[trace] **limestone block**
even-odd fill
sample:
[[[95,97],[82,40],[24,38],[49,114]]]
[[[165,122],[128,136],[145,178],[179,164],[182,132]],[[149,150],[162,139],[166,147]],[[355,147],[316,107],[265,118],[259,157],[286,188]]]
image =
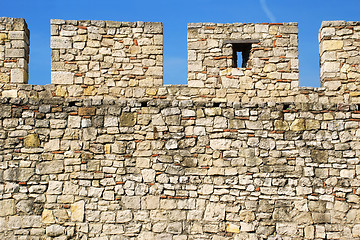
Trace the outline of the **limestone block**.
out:
[[[96,111],[96,108],[94,107],[82,107],[80,108],[79,108],[78,112],[79,116],[91,116],[95,115]]]
[[[46,234],[51,237],[56,237],[61,235],[64,234],[65,230],[65,227],[58,225],[51,225],[47,227],[46,228]]]
[[[62,194],[63,182],[59,181],[49,181],[47,192],[49,194]]]
[[[34,174],[34,169],[32,168],[8,168],[10,169],[6,169],[3,174],[3,179],[7,181],[16,181],[27,182]]]
[[[120,119],[120,126],[123,127],[131,127],[135,125],[136,123],[136,113],[130,112],[132,113],[125,112],[121,114]]]
[[[84,218],[85,205],[85,201],[81,200],[81,201],[76,202],[72,204],[71,205],[71,209],[70,207],[71,213],[71,221],[74,222],[83,222]]]
[[[163,47],[161,46],[143,46],[142,49],[142,53],[145,54],[153,55],[156,54],[162,54],[163,52]]]
[[[313,130],[320,129],[320,122],[317,120],[311,120],[307,119],[305,122],[306,130]]]
[[[275,130],[285,131],[289,130],[289,123],[286,121],[279,120],[275,120],[274,124]]]
[[[45,143],[44,148],[44,150],[45,152],[50,151],[56,151],[60,149],[60,140],[58,139],[53,139],[49,140],[49,142]]]
[[[360,224],[355,224],[353,227],[352,231],[352,235],[355,239],[355,237],[360,237]]]
[[[145,75],[150,76],[162,76],[163,74],[163,68],[161,67],[149,67],[145,73]]]
[[[9,31],[8,35],[8,39],[11,40],[26,40],[28,38],[25,32],[26,31]]]
[[[231,140],[229,139],[211,139],[210,142],[210,147],[215,150],[228,150],[230,148],[231,144]]]
[[[160,34],[163,33],[163,27],[161,22],[145,22],[144,25],[145,23],[144,29],[144,33],[156,34]]]
[[[145,169],[141,170],[141,171],[144,183],[145,182],[154,182],[155,180],[155,172],[156,174],[155,170],[151,169]]]
[[[16,209],[17,211],[22,213],[31,214],[33,212],[34,208],[34,201],[30,199],[31,200],[20,200],[16,205]]]
[[[146,196],[142,198],[142,202],[141,203],[142,209],[158,209],[160,205],[160,197],[158,196]]]
[[[67,49],[72,48],[72,41],[70,37],[63,37],[55,36],[51,36],[51,40],[50,47],[53,49]]]
[[[24,138],[24,147],[29,148],[36,148],[40,147],[40,140],[38,134],[30,134]]]
[[[119,223],[125,223],[129,222],[133,219],[133,215],[131,210],[124,210],[120,211],[117,211],[116,216],[116,222]]]
[[[49,174],[62,173],[64,169],[64,161],[62,160],[54,160],[50,161],[47,161],[39,163],[37,167],[37,172],[39,172],[39,174]]]
[[[342,169],[341,171],[340,169],[340,177],[345,178],[352,178],[350,179],[354,178],[355,174],[355,170]]]
[[[0,200],[0,217],[7,216],[9,216],[15,214],[15,200],[13,199],[4,199]]]
[[[68,118],[68,126],[71,128],[80,128],[81,124],[81,117],[77,116],[71,116],[71,114]]]
[[[210,202],[206,207],[206,209],[204,215],[204,220],[207,221],[221,221],[225,219],[225,208],[226,204],[214,203]]]
[[[22,221],[22,228],[38,228],[42,226],[41,221],[41,216],[23,216]]]
[[[8,74],[4,73],[0,73],[0,83],[9,83],[10,82],[10,78]]]
[[[26,56],[26,54],[25,49],[6,49],[5,54],[6,57],[9,58],[25,58]]]
[[[125,208],[130,209],[140,209],[140,197],[138,196],[123,196],[121,200]]]
[[[321,69],[322,73],[336,73],[340,72],[340,62],[326,62],[322,65]]]
[[[118,127],[118,117],[112,116],[105,116],[104,123],[104,127]]]
[[[178,144],[176,140],[175,139],[171,139],[167,141],[165,147],[167,147],[165,148],[169,150],[173,149],[177,149],[178,148]]]
[[[3,91],[2,92],[2,97],[5,97],[14,98],[18,97],[18,90],[5,90]]]
[[[303,119],[296,119],[291,123],[290,128],[290,130],[293,131],[301,131],[305,130],[305,120]]]
[[[228,223],[226,227],[226,232],[233,233],[240,233],[240,226],[230,223]]]
[[[325,51],[329,51],[342,49],[344,45],[344,42],[341,40],[324,40],[322,43],[322,50]]]
[[[324,83],[324,87],[332,91],[336,91],[340,89],[341,85],[341,82],[339,81],[327,81],[325,82]]]
[[[60,72],[52,72],[51,75],[51,83],[54,84],[74,84],[74,73],[68,72],[62,72],[58,71]]]
[[[328,152],[323,150],[312,150],[311,155],[311,156],[313,160],[314,161],[320,163],[327,163],[328,161]]]
[[[115,235],[119,235],[124,233],[124,226],[119,224],[104,224],[103,227],[103,232],[107,233],[108,234]]]
[[[11,69],[11,75],[10,79],[11,83],[15,83],[26,84],[28,81],[28,74],[26,70],[24,69]]]

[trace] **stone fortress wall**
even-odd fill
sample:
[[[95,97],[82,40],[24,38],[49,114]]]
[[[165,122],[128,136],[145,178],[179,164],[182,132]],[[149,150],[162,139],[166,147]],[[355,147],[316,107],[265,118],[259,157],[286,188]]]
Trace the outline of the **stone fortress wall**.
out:
[[[27,64],[29,56],[29,32],[23,19],[0,18],[0,236],[5,239],[99,239],[103,240],[134,239],[165,239],[180,240],[203,239],[219,240],[242,239],[360,239],[360,132],[359,128],[360,116],[359,102],[360,22],[323,22],[319,35],[320,44],[321,88],[298,88],[298,55],[297,24],[227,24],[197,23],[188,25],[188,86],[162,86],[162,23],[51,20],[52,84],[43,86],[27,85]],[[241,51],[247,60],[236,62],[236,51]]]

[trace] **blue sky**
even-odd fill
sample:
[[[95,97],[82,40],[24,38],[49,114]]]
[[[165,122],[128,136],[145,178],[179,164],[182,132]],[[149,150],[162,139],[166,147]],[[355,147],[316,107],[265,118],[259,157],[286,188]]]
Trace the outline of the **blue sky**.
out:
[[[15,0],[9,1],[3,0],[0,9],[0,16],[11,17],[21,17],[26,19],[31,33],[30,60],[30,84],[50,84],[50,19],[101,20],[128,21],[150,21],[163,22],[164,26],[164,84],[186,84],[187,72],[187,22],[213,22],[217,23],[250,22],[299,22],[299,28],[300,85],[317,87],[320,83],[319,78],[318,33],[322,20],[337,20],[360,21],[360,0],[283,0],[230,0],[226,1],[212,0],[154,0],[150,1],[138,0],[104,0],[100,1],[86,0],[64,0],[60,1],[54,0]]]

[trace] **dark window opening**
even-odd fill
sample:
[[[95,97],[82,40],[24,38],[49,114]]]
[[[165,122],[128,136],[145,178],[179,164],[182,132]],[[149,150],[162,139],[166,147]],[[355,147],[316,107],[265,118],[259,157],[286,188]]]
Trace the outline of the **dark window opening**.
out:
[[[253,44],[259,43],[259,40],[255,39],[248,39],[244,40],[225,40],[224,43],[227,44],[231,44],[233,53],[232,58],[232,67],[235,68],[245,68],[249,67],[248,64],[252,47],[252,43]]]
[[[233,44],[233,67],[236,68],[246,68],[249,59],[251,48],[251,44]]]

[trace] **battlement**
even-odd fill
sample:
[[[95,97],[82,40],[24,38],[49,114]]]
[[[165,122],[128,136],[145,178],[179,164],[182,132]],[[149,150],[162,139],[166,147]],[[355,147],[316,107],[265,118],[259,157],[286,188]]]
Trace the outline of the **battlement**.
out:
[[[329,21],[322,24],[319,34],[320,48],[321,88],[299,88],[298,31],[298,23],[241,23],[227,24],[205,23],[188,23],[188,86],[163,86],[163,34],[162,23],[142,22],[131,22],[59,20],[51,20],[51,85],[44,88],[52,90],[52,95],[60,97],[109,96],[117,98],[149,98],[164,97],[173,98],[177,96],[196,98],[220,99],[245,102],[283,102],[306,101],[310,98],[323,102],[360,102],[359,71],[359,42],[360,22]],[[1,18],[0,59],[0,67],[3,96],[14,96],[29,95],[28,92],[19,93],[23,87],[18,84],[27,84],[29,52],[29,30],[24,19]]]

